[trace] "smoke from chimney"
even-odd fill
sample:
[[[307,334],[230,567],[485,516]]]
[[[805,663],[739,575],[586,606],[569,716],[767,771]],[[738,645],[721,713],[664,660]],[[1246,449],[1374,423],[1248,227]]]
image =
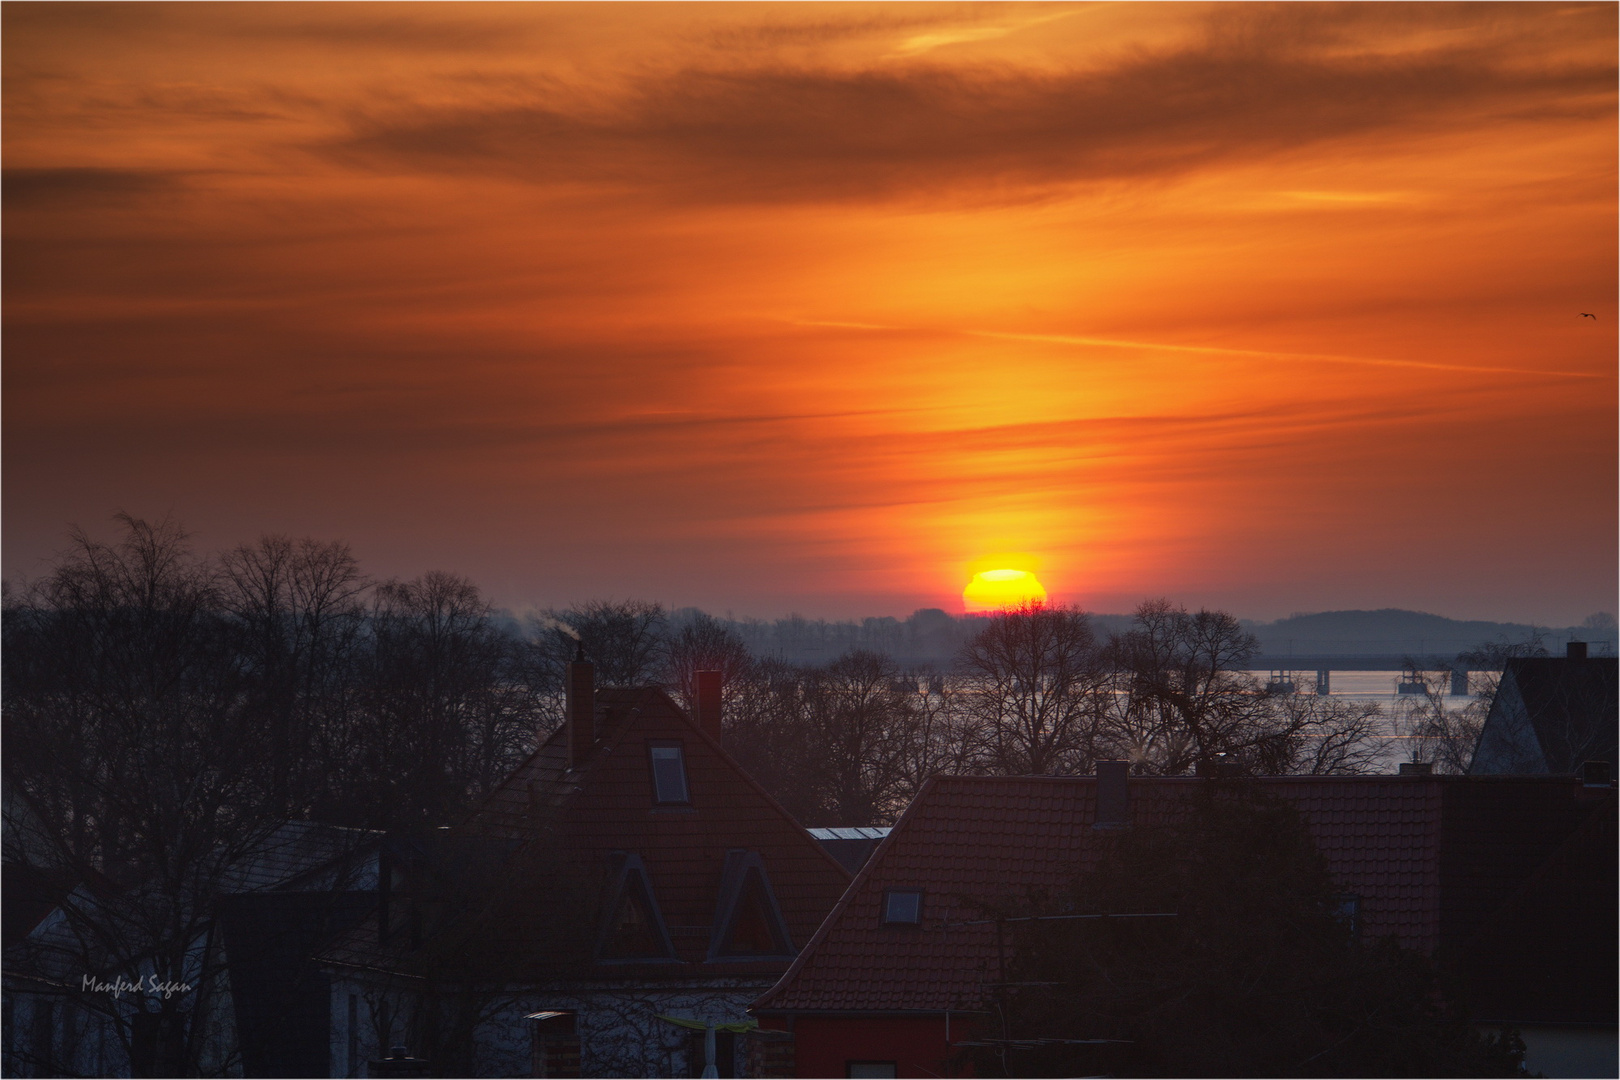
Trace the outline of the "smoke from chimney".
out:
[[[577,642],[581,640],[580,635],[572,626],[562,621],[547,615],[533,615],[531,617],[536,627],[555,630],[571,638]]]

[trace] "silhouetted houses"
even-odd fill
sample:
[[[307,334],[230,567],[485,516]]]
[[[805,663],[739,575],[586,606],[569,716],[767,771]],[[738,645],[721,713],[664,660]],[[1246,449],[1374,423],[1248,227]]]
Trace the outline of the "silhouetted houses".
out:
[[[147,873],[115,879],[92,869],[43,869],[12,859],[5,869],[9,914],[5,955],[3,1073],[8,1076],[154,1076],[173,1070],[175,1060],[204,1075],[273,1076],[326,1076],[328,976],[310,958],[332,935],[353,927],[375,904],[376,834],[307,822],[284,822],[212,874],[199,874],[178,908],[152,902],[157,885]],[[159,979],[153,957],[176,932],[186,935],[186,966]]]
[[[1588,657],[1586,643],[1569,642],[1566,656],[1508,659],[1468,771],[1474,774],[1566,774],[1580,771],[1588,760],[1615,764],[1620,735],[1620,660],[1614,657]]]
[[[1518,1023],[1526,1035],[1532,1069],[1576,1069],[1552,1075],[1614,1074],[1616,987],[1615,789],[1568,777],[1452,777],[1411,775],[1263,778],[1254,783],[1298,808],[1343,895],[1343,907],[1367,940],[1391,936],[1402,945],[1442,957],[1463,975],[1467,1006],[1477,1020]],[[1103,777],[934,777],[928,782],[783,979],[752,1006],[764,1024],[792,1034],[798,1076],[965,1076],[961,1045],[984,1033],[1007,959],[989,909],[1015,907],[1033,894],[1052,893],[1099,864],[1110,829],[1169,821],[1185,811],[1205,779],[1130,778],[1119,763],[1103,763]]]
[[[500,785],[468,821],[410,854],[393,856],[382,878],[378,913],[322,955],[332,976],[332,1074],[354,1076],[396,1044],[445,1075],[698,1076],[709,1063],[719,1076],[782,1074],[780,1036],[757,1034],[745,1007],[782,976],[851,880],[844,868],[742,771],[721,746],[718,673],[699,674],[699,717],[693,720],[660,689],[594,689],[592,666],[581,659],[568,666],[567,722]]]

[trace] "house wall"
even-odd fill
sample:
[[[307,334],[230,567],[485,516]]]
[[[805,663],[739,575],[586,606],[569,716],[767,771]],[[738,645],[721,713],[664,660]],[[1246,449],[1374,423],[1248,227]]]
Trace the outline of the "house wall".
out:
[[[701,1072],[702,1062],[692,1063],[693,1030],[659,1019],[659,1014],[717,1024],[746,1022],[749,1018],[745,1008],[765,988],[761,985],[722,990],[631,990],[525,995],[494,1013],[479,1032],[477,1069],[480,1076],[531,1076],[531,1022],[524,1019],[527,1014],[544,1010],[574,1010],[580,1046],[580,1068],[582,1077],[693,1076]],[[739,1040],[733,1075],[746,1076],[747,1062]]]
[[[799,1077],[845,1077],[850,1061],[894,1061],[897,1077],[972,1076],[963,1064],[955,1060],[961,1052],[949,1046],[950,1039],[966,1036],[969,1020],[959,1017],[951,1019],[949,1034],[945,1016],[911,1017],[830,1017],[802,1015],[794,1017],[795,1075]]]
[[[1569,1077],[1612,1077],[1620,1074],[1620,1032],[1613,1028],[1529,1024],[1521,1026],[1519,1031],[1526,1047],[1525,1068],[1529,1074],[1552,1078]]]
[[[533,1022],[525,1018],[531,1013],[554,1010],[575,1012],[582,1077],[691,1076],[702,1070],[690,1060],[694,1031],[659,1019],[660,1014],[718,1024],[748,1021],[747,1006],[765,987],[755,984],[720,990],[626,990],[586,992],[530,992],[490,999],[483,1005],[485,1018],[476,1030],[471,1075],[479,1077],[526,1077],[534,1075]],[[408,1034],[417,1004],[410,993],[359,978],[335,977],[332,982],[330,1072],[332,1077],[364,1077],[366,1061],[385,1056],[388,1043],[404,1044],[413,1055],[421,1051]],[[733,1075],[748,1076],[748,1058],[744,1040],[738,1040]],[[381,1025],[385,1007],[392,1034],[385,1039]]]

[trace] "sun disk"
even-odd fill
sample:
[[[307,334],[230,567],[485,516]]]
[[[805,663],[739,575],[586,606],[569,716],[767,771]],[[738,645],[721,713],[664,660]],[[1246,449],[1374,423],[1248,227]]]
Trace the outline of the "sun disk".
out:
[[[1024,570],[999,569],[976,573],[962,593],[966,608],[969,612],[1002,610],[1028,602],[1044,602],[1047,598],[1047,591],[1033,574]]]

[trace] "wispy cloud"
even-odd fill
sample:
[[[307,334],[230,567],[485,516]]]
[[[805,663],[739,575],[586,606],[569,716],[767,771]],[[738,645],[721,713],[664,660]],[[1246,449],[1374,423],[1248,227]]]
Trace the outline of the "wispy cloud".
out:
[[[1027,29],[1070,17],[1077,13],[1078,9],[1069,9],[1030,17],[999,20],[989,25],[944,27],[909,36],[894,51],[897,56],[916,56],[942,47],[959,44],[995,40]]]
[[[46,204],[101,202],[132,199],[162,193],[173,193],[184,185],[184,174],[170,171],[95,167],[18,168],[5,168],[0,184],[6,204],[19,209]]]
[[[1590,118],[1613,115],[1613,62],[1571,62],[1549,67],[1518,64],[1512,48],[1439,47],[1373,57],[1298,50],[1287,38],[1267,36],[1243,43],[1213,38],[1182,49],[1121,55],[1105,66],[1045,75],[990,69],[930,67],[846,71],[782,66],[682,71],[642,78],[608,105],[567,105],[553,93],[486,108],[420,106],[354,116],[351,134],[321,148],[339,161],[380,171],[491,172],[535,184],[606,183],[678,200],[731,203],[937,197],[992,188],[1007,195],[1078,183],[1177,175],[1222,162],[1376,134],[1386,140],[1433,134],[1486,117]]]
[[[1461,372],[1582,379],[1604,379],[1610,376],[1591,372],[1568,371],[1459,364],[1405,359],[1163,343],[1080,336],[973,330],[963,332],[974,336],[1010,340],[1035,341],[1078,346],[1095,346],[1150,351],[1242,357],[1292,362],[1298,361]]]
[[[1612,376],[1594,372],[1463,364],[1394,358],[1243,348],[1121,339],[1093,336],[985,330],[947,330],[831,320],[793,319],[791,324],[812,327],[825,327],[900,334],[956,335],[989,339],[1179,354],[1240,357],[1283,362],[1307,362],[1504,375],[1604,380]]]

